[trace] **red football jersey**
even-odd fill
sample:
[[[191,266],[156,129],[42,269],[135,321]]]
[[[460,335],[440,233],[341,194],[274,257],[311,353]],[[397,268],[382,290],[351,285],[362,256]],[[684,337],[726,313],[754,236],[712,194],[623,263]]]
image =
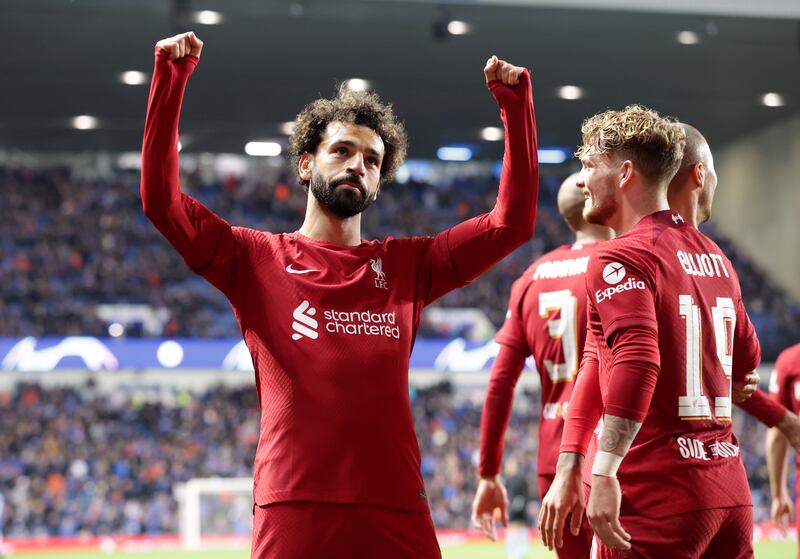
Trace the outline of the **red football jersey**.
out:
[[[643,424],[618,472],[625,505],[636,514],[658,517],[711,508],[751,505],[751,497],[736,438],[731,429],[731,382],[757,367],[761,349],[743,305],[739,283],[732,266],[716,244],[688,224],[675,212],[668,209],[643,218],[631,231],[597,247],[587,271],[588,315],[589,326],[598,343],[601,391],[606,413],[636,419],[638,412],[633,405],[645,382],[622,386],[613,395],[609,390],[615,356],[622,350],[613,340],[628,327],[647,327],[658,333],[654,350],[659,352],[660,368]]]
[[[538,258],[512,286],[506,320],[496,337],[498,343],[511,346],[534,358],[541,382],[542,408],[538,434],[539,438],[537,468],[539,474],[555,474],[565,414],[581,359],[586,333],[586,302],[585,275],[591,254],[598,243],[564,245]]]
[[[282,501],[316,501],[354,503],[410,510],[428,510],[420,468],[420,457],[409,401],[408,368],[411,351],[423,306],[471,280],[529,238],[533,231],[538,183],[536,133],[529,72],[524,71],[517,86],[509,87],[496,80],[488,84],[499,105],[506,133],[505,154],[496,207],[490,212],[466,221],[433,237],[387,239],[346,246],[313,240],[298,233],[273,234],[232,226],[180,190],[178,166],[178,124],[183,92],[199,58],[190,56],[172,61],[157,48],[142,151],[142,196],[145,213],[195,272],[209,280],[228,297],[252,357],[262,416],[254,472],[256,505]]]
[[[783,350],[777,359],[770,380],[769,391],[772,398],[796,414],[800,414],[800,343]],[[796,464],[800,473],[800,454],[796,454]]]
[[[452,267],[444,237],[368,241],[355,248],[312,240],[298,233],[270,234],[236,227],[222,233],[223,250],[200,273],[221,289],[231,301],[253,360],[262,415],[260,437],[254,472],[256,503],[260,505],[278,501],[316,500],[359,503],[399,508],[426,510],[426,501],[409,399],[408,364],[422,306],[464,283]]]

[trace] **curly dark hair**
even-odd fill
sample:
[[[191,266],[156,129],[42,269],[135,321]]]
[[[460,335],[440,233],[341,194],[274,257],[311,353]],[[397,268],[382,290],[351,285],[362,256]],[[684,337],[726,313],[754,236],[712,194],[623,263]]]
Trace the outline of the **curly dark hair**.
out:
[[[383,140],[385,151],[381,167],[381,181],[390,181],[404,161],[407,149],[407,137],[404,125],[397,118],[393,111],[391,104],[383,103],[377,94],[369,92],[353,91],[341,83],[335,97],[330,99],[318,99],[307,105],[297,116],[293,133],[289,140],[291,160],[299,183],[307,188],[310,181],[301,179],[298,173],[298,166],[300,158],[304,152],[314,153],[321,142],[323,133],[331,122],[344,122],[368,127],[377,133]]]

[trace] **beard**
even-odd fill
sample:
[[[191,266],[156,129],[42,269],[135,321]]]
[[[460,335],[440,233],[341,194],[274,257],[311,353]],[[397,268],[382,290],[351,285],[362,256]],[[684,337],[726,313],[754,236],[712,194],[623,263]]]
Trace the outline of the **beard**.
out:
[[[610,219],[618,211],[618,203],[613,195],[606,195],[599,199],[593,195],[586,200],[582,215],[585,221],[591,224],[607,226]]]
[[[369,195],[362,179],[358,175],[350,174],[343,177],[327,182],[319,175],[313,175],[309,187],[316,200],[325,208],[337,216],[344,219],[352,217],[362,212],[376,200],[377,190]],[[357,186],[358,191],[345,187],[339,188],[339,185],[346,182]]]

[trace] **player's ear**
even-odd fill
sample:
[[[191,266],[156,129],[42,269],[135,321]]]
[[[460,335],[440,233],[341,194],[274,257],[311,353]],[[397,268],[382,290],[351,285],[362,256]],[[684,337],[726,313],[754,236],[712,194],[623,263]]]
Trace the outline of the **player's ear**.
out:
[[[623,188],[630,184],[634,174],[634,168],[633,163],[629,160],[624,160],[621,164],[619,170],[619,184],[620,188]]]
[[[703,188],[705,183],[706,170],[702,162],[698,162],[692,166],[692,178],[695,184],[695,188]]]
[[[311,179],[314,159],[314,155],[308,152],[304,152],[301,156],[298,165],[298,173],[301,179],[305,181],[310,181]]]

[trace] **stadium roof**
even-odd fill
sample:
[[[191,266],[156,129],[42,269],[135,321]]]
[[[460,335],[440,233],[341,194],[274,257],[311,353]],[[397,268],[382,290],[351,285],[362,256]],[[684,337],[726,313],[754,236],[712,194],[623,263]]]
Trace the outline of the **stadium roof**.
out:
[[[560,3],[528,1],[418,2],[377,0],[224,1],[160,0],[5,0],[0,6],[0,36],[4,54],[0,61],[4,87],[0,88],[0,149],[30,152],[103,150],[124,151],[139,149],[148,85],[124,85],[118,78],[123,71],[150,71],[152,45],[161,38],[192,27],[205,42],[204,57],[190,85],[181,128],[185,150],[241,153],[246,142],[257,139],[286,141],[281,126],[318,94],[331,95],[335,82],[358,77],[369,81],[384,98],[393,102],[410,130],[412,157],[433,157],[442,144],[472,144],[480,156],[495,158],[502,150],[501,143],[481,140],[481,128],[499,124],[494,104],[482,83],[482,65],[491,53],[532,68],[541,144],[575,146],[581,119],[595,112],[639,102],[697,125],[717,146],[800,112],[800,56],[796,2],[771,2],[786,8],[763,13],[772,17],[754,17],[751,9],[708,9],[721,15],[659,11],[659,3],[610,1],[603,4],[626,8],[633,4],[650,5],[650,10],[636,13],[601,9],[547,7]],[[191,22],[196,10],[217,10],[224,20],[217,26]],[[97,129],[75,130],[72,119],[78,115],[97,117]],[[559,86],[580,86],[585,96],[575,100],[559,98]],[[763,94],[780,93],[786,106],[766,107]],[[561,5],[599,5],[588,0]],[[456,20],[467,25],[448,28],[448,22]],[[719,6],[726,2],[691,3]],[[733,7],[754,3],[733,1]]]

